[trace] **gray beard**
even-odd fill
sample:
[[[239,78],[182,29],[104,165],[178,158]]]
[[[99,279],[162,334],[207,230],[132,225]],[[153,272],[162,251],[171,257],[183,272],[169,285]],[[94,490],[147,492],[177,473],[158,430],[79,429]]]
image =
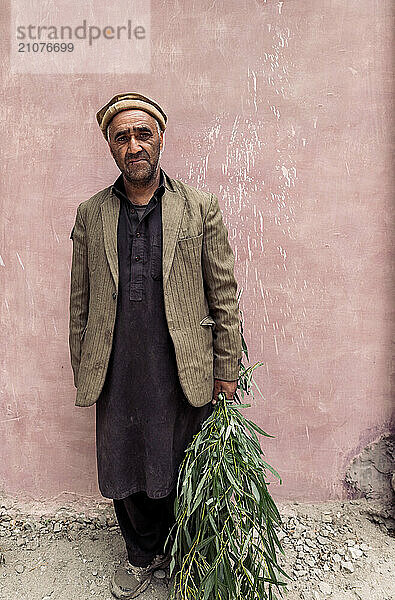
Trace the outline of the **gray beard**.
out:
[[[159,155],[155,165],[147,162],[149,169],[145,174],[141,173],[141,176],[136,179],[131,177],[131,175],[126,169],[123,173],[125,179],[129,182],[136,188],[144,188],[148,186],[152,181],[155,175],[159,160]]]

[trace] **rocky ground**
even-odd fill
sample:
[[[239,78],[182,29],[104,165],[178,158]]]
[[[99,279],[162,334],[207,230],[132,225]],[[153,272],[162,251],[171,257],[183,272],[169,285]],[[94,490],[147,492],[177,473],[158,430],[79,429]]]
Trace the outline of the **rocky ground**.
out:
[[[0,600],[85,600],[92,599],[109,600],[113,598],[109,590],[109,579],[114,568],[127,560],[122,538],[110,502],[84,506],[76,512],[75,505],[54,506],[33,504],[23,505],[0,499]],[[361,499],[344,502],[332,502],[317,504],[297,503],[277,504],[283,519],[283,528],[279,533],[285,553],[279,563],[293,579],[283,597],[287,600],[395,600],[395,544],[392,518],[387,509],[372,501]],[[166,600],[171,584],[165,571],[159,571],[153,584],[140,596],[142,600]]]

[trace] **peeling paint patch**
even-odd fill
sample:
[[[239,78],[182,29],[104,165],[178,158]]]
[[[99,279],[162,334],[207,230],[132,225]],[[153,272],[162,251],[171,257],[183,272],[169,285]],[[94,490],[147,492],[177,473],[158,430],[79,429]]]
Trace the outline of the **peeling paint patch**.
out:
[[[345,479],[346,484],[361,496],[370,499],[395,500],[395,495],[391,484],[395,461],[395,438],[390,433],[382,436],[364,448],[357,456],[353,458],[346,472]]]

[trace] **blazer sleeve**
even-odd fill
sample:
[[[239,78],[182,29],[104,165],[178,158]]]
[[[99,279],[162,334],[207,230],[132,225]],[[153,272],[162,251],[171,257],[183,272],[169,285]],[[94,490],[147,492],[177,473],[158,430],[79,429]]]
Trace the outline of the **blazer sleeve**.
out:
[[[217,196],[211,193],[211,201],[204,222],[202,256],[202,266],[205,292],[210,312],[216,322],[213,332],[214,362],[214,378],[226,381],[234,381],[238,379],[240,362],[242,355],[242,347],[240,329],[240,319],[237,298],[237,283],[234,276],[234,255],[228,239],[228,232],[223,220]]]
[[[83,332],[87,322],[89,301],[89,276],[87,258],[86,231],[80,208],[78,206],[75,221],[70,237],[73,242],[73,248],[71,274],[69,314],[69,344],[71,363],[74,376],[74,386],[78,387],[78,374],[80,362],[81,350],[81,340]]]

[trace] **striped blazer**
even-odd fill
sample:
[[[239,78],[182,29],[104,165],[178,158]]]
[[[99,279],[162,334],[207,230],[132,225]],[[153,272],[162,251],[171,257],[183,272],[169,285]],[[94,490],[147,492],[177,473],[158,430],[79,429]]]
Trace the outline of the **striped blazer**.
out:
[[[196,189],[178,180],[170,178],[164,171],[165,192],[162,197],[162,226],[163,244],[162,263],[164,300],[167,323],[174,346],[180,383],[187,399],[192,406],[200,407],[211,401],[215,378],[230,381],[237,380],[242,351],[236,281],[234,275],[234,256],[216,195]],[[92,406],[98,398],[104,383],[111,350],[117,306],[118,279],[117,230],[120,201],[109,186],[78,205],[75,221],[70,237],[73,241],[69,315],[69,347],[76,391],[75,406]]]

